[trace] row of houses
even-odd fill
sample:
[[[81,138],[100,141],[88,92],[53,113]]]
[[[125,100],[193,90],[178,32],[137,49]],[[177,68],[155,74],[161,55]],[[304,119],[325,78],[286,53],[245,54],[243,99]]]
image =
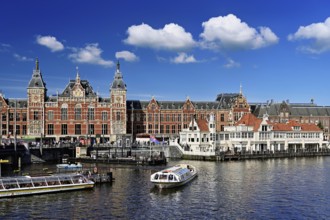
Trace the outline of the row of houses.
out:
[[[233,125],[225,126],[223,132],[217,132],[214,128],[214,118],[212,117],[208,120],[193,119],[188,128],[180,132],[180,137],[170,143],[176,145],[186,154],[195,155],[215,155],[215,152],[248,153],[253,154],[263,152],[269,152],[273,153],[278,152],[315,152],[328,147],[329,142],[324,139],[323,130],[314,123],[301,123],[294,120],[289,120],[285,122],[274,122],[270,121],[268,115],[264,115],[263,118],[257,118],[253,113],[249,113],[242,116],[240,120]]]

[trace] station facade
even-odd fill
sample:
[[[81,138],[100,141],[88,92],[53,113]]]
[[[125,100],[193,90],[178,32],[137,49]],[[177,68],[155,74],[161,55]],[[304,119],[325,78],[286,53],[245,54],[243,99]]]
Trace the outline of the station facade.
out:
[[[38,60],[36,60],[35,67],[28,85],[26,99],[16,99],[6,98],[0,93],[0,109],[1,115],[0,119],[1,139],[6,139],[15,137],[26,139],[42,138],[56,142],[63,140],[73,141],[80,140],[94,140],[98,142],[112,142],[125,139],[131,141],[140,135],[152,135],[160,139],[165,139],[178,137],[180,132],[188,127],[190,122],[194,119],[209,119],[212,115],[217,133],[224,131],[225,126],[234,125],[244,115],[251,112],[262,118],[262,113],[268,113],[271,120],[278,121],[289,120],[298,120],[303,122],[322,123],[324,131],[329,133],[330,111],[327,107],[318,107],[314,104],[303,106],[308,115],[304,115],[304,111],[300,109],[298,117],[292,114],[299,110],[285,102],[279,109],[274,103],[274,110],[270,110],[273,106],[262,104],[249,104],[240,89],[239,93],[222,93],[217,96],[215,101],[193,101],[188,97],[182,101],[161,101],[153,97],[149,101],[133,100],[127,100],[127,88],[118,62],[113,79],[109,79],[109,97],[100,97],[93,89],[88,80],[81,79],[77,68],[75,80],[70,80],[62,92],[48,97],[46,84],[43,79]],[[309,108],[320,113],[311,115]],[[330,136],[325,133],[325,137]]]

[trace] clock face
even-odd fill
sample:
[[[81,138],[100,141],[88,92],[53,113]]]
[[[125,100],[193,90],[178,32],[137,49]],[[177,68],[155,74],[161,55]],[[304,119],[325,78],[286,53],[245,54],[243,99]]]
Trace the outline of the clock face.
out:
[[[38,95],[34,95],[32,98],[33,103],[34,102],[38,102],[39,100],[39,96]]]
[[[119,103],[121,102],[121,97],[116,97],[116,102]]]
[[[77,89],[73,91],[73,96],[78,97],[82,97],[83,96],[83,92],[79,89]]]

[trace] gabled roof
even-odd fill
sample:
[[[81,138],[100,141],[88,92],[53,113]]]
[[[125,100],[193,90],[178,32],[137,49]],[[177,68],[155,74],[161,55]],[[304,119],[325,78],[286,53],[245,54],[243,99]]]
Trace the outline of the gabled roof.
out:
[[[260,126],[260,125],[262,121],[262,119],[258,118],[254,115],[251,113],[247,113],[249,114],[244,114],[238,122],[236,122],[235,126],[242,125],[250,126],[253,127],[254,131],[257,131]]]
[[[84,89],[85,93],[85,97],[95,97],[97,96],[89,82],[86,80],[81,80],[80,83],[81,85]],[[68,84],[61,94],[59,94],[59,97],[70,97],[72,89],[74,88],[76,81],[77,80],[70,80]]]
[[[197,124],[201,132],[209,132],[209,129],[207,120],[203,119],[198,119],[197,122]]]

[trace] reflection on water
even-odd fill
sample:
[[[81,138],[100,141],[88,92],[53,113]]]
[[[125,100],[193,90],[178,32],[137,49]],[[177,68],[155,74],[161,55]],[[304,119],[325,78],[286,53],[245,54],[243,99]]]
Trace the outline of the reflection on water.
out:
[[[171,189],[157,189],[150,181],[150,174],[165,168],[164,166],[150,167],[139,167],[110,165],[115,181],[111,184],[98,185],[91,190],[23,197],[1,199],[0,206],[0,219],[270,219],[330,219],[330,212],[327,211],[330,204],[330,171],[330,157],[283,159],[257,161],[224,162],[184,161],[195,166],[199,172],[198,177],[186,185]],[[29,171],[36,171],[41,170],[47,166],[51,171],[53,165],[33,165]],[[182,161],[172,161],[167,166],[171,166]]]

